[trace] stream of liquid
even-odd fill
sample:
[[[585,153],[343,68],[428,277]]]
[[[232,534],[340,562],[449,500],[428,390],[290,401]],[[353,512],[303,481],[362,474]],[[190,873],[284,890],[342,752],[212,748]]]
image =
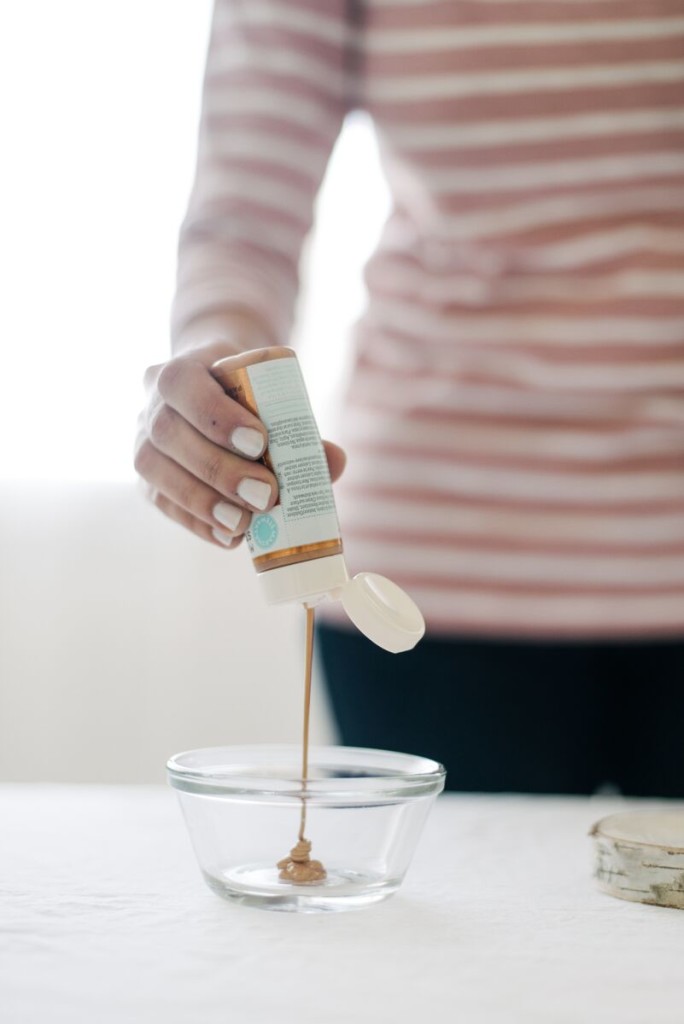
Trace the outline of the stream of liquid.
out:
[[[302,734],[302,766],[301,770],[302,788],[300,823],[297,842],[288,855],[277,863],[280,879],[298,884],[309,884],[320,881],[326,877],[326,871],[320,861],[312,860],[310,856],[312,843],[305,837],[307,808],[306,804],[306,792],[308,777],[309,734],[314,631],[314,609],[306,606],[305,673],[303,729]]]

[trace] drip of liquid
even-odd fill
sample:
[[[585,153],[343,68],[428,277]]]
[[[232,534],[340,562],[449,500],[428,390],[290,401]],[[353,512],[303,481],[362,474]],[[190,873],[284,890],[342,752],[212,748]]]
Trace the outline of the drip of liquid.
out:
[[[302,787],[303,791],[300,816],[300,824],[297,842],[288,855],[277,863],[280,879],[298,884],[308,884],[320,881],[326,877],[326,871],[320,861],[311,859],[310,855],[312,844],[305,836],[306,824],[306,791],[308,776],[309,731],[314,627],[314,608],[306,607],[306,646],[304,710],[302,750]]]

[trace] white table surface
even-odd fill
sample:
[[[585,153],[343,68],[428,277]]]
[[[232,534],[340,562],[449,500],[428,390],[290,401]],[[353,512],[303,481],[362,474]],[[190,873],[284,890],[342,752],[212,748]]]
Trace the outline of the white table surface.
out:
[[[618,799],[445,796],[439,798],[403,887],[390,901],[364,911],[327,915],[279,914],[230,905],[212,894],[201,880],[174,796],[163,787],[0,786],[0,1020],[5,1024],[138,1024],[224,1024],[317,1024],[444,1021],[471,1024],[505,1022],[659,1024],[684,1022],[684,912],[617,901],[595,890],[591,875],[591,844],[586,832],[595,819],[627,805]]]

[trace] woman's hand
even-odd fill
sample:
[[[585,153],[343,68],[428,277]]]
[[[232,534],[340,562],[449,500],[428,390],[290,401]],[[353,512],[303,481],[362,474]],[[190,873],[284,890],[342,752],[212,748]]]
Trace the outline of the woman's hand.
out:
[[[227,396],[210,372],[211,365],[219,359],[236,354],[235,348],[222,343],[211,343],[180,355],[165,363],[147,368],[145,384],[148,395],[146,406],[141,414],[135,452],[135,468],[145,483],[147,496],[166,515],[207,541],[222,547],[233,548],[239,544],[254,511],[265,511],[276,503],[278,495],[276,478],[259,460],[267,444],[267,431],[258,418]],[[332,479],[337,479],[344,468],[345,456],[341,448],[324,441]]]

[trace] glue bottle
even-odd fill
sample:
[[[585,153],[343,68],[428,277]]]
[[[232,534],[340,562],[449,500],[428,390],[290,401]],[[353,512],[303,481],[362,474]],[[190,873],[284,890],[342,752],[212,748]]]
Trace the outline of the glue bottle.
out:
[[[326,598],[341,601],[346,613],[359,630],[379,646],[394,653],[414,648],[426,630],[420,610],[403,590],[383,576],[363,572],[350,579],[345,560],[327,461],[295,351],[285,347],[255,349],[215,363],[210,371],[229,396],[259,417],[268,431],[268,446],[262,460],[275,473],[279,488],[279,502],[267,513],[254,513],[245,537],[267,603],[298,602],[311,608]]]

